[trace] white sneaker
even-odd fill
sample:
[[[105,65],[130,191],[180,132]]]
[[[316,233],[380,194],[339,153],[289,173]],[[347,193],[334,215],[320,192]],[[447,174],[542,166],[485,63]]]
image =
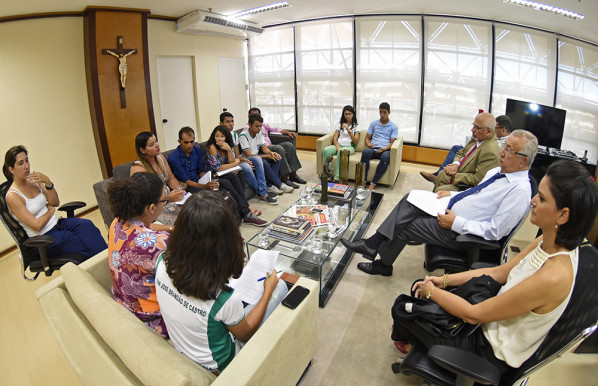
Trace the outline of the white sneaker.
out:
[[[282,183],[280,189],[285,193],[290,193],[294,191],[294,188],[284,183]]]
[[[280,189],[273,185],[267,188],[268,192],[273,193],[279,195],[284,193],[284,191]],[[284,184],[283,185],[284,187]]]

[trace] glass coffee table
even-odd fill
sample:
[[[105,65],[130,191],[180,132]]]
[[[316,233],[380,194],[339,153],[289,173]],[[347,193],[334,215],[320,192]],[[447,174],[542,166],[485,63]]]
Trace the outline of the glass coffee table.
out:
[[[361,238],[366,231],[383,197],[381,193],[371,192],[366,190],[365,197],[359,200],[354,196],[349,199],[329,196],[326,204],[336,215],[339,229],[333,234],[329,235],[327,226],[316,227],[315,231],[303,245],[277,239],[268,235],[267,244],[264,236],[260,242],[260,231],[246,243],[248,257],[258,248],[278,251],[279,255],[276,264],[276,270],[295,275],[309,278],[320,282],[319,306],[324,307],[329,297],[336,287],[353,255],[353,252],[347,250],[340,242],[341,238],[352,240]],[[316,249],[314,254],[313,241],[315,235],[320,237],[322,241],[321,253]],[[286,214],[295,216],[294,205],[302,205],[298,202],[289,207],[282,215]],[[320,204],[320,195],[314,193],[311,204]]]

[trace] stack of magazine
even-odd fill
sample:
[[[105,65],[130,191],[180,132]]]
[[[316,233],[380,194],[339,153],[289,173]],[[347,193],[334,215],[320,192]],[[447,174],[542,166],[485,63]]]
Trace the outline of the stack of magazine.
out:
[[[297,218],[303,219],[307,220],[311,222],[312,226],[316,227],[323,226],[327,225],[332,215],[330,208],[326,205],[304,205],[298,204],[294,206],[294,211]]]
[[[279,239],[302,245],[309,237],[313,233],[314,229],[311,222],[307,220],[284,215],[282,215],[272,222],[270,236]]]
[[[332,196],[345,198],[345,199],[349,197],[354,190],[354,188],[347,185],[336,183],[328,182],[328,194]],[[314,191],[317,193],[321,193],[322,189],[321,183],[315,187]]]

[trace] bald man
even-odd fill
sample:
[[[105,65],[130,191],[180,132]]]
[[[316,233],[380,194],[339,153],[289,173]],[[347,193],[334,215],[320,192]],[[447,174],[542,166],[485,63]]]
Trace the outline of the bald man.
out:
[[[489,113],[480,113],[476,117],[472,125],[472,138],[466,146],[457,153],[452,164],[447,165],[442,172],[440,172],[435,182],[435,186],[434,191],[457,191],[459,183],[471,186],[477,185],[484,177],[487,171],[498,166],[499,160],[499,148],[495,134],[495,119],[493,115]]]

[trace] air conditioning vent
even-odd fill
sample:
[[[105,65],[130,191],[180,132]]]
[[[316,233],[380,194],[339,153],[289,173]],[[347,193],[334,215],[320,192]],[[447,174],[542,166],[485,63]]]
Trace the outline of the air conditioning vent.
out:
[[[193,34],[202,34],[227,37],[241,39],[245,39],[251,36],[263,33],[263,29],[241,21],[233,21],[222,16],[197,10],[186,15],[178,19],[175,27],[177,32]]]

